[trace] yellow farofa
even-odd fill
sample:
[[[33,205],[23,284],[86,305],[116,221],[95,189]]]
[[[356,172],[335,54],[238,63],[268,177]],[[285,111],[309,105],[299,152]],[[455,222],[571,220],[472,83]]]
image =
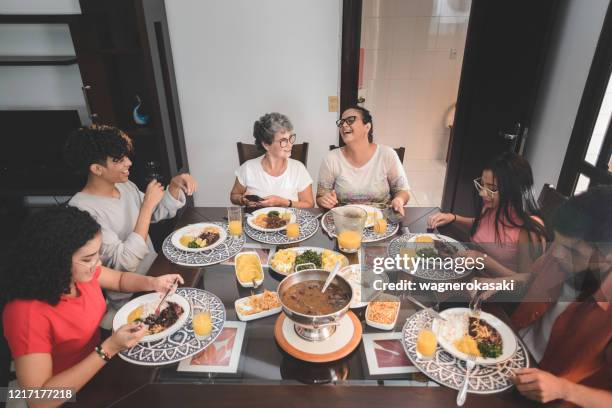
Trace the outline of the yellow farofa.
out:
[[[246,315],[250,315],[277,308],[281,305],[277,293],[265,290],[263,294],[248,297],[245,303],[246,308],[241,305],[238,306],[241,314]]]
[[[238,277],[241,282],[250,282],[255,279],[255,280],[259,280],[262,278],[260,261],[257,255],[253,254],[246,254],[239,257],[236,261],[236,268]]]
[[[452,344],[461,352],[468,355],[472,355],[478,357],[482,356],[478,348],[476,340],[469,335],[465,334],[460,338]]]
[[[278,272],[286,274],[292,272],[294,267],[295,261],[297,255],[296,251],[288,249],[284,249],[276,252],[276,253],[270,262],[271,266]]]
[[[392,324],[395,320],[396,315],[399,307],[399,302],[393,301],[374,301],[369,305],[367,318],[371,321],[376,322],[383,324]]]
[[[341,262],[341,267],[348,264],[346,257],[338,253],[325,249],[322,253],[322,268],[326,270],[331,271],[337,262]]]

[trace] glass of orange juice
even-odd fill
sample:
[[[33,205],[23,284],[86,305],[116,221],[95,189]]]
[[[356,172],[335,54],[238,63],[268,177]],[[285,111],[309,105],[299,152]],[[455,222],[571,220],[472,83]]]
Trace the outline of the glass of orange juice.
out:
[[[349,253],[357,252],[360,248],[364,229],[367,218],[367,212],[362,208],[346,206],[346,207],[333,208],[332,212],[339,248],[342,252]]]
[[[288,223],[286,226],[286,236],[291,239],[300,237],[299,236],[300,230],[300,227],[298,223]]]
[[[425,324],[420,330],[417,336],[416,345],[416,351],[419,358],[426,359],[431,359],[435,354],[437,347],[437,338],[434,332],[432,331],[431,324]]]
[[[212,329],[212,319],[209,311],[207,308],[199,307],[194,309],[193,314],[192,320],[192,324],[195,336],[199,340],[203,340],[210,336]]]
[[[373,229],[376,234],[384,234],[387,230],[388,223],[386,218],[384,212],[383,213],[382,218],[377,218],[374,223]]]
[[[233,236],[238,236],[242,235],[243,231],[242,224],[242,207],[229,207],[227,211],[228,217],[228,224],[229,234]]]

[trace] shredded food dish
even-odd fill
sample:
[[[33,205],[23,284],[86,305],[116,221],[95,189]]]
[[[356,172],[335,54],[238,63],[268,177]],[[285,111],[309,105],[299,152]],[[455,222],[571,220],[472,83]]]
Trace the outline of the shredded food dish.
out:
[[[249,296],[245,302],[238,305],[239,312],[243,315],[250,315],[273,309],[280,307],[281,305],[280,301],[276,292],[265,290],[263,294]]]
[[[373,322],[384,324],[391,324],[395,321],[399,308],[399,302],[395,301],[374,301],[369,304],[368,310],[367,319]]]

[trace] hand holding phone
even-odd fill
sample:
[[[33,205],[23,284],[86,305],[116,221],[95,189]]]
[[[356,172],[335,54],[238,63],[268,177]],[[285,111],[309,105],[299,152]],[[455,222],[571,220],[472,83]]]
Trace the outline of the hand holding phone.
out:
[[[249,201],[254,202],[259,202],[263,200],[264,199],[257,195],[245,195],[244,198],[245,198]]]

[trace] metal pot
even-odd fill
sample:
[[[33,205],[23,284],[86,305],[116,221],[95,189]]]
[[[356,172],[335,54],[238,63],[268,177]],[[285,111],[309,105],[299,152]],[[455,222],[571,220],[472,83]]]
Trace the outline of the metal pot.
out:
[[[279,285],[277,290],[283,311],[289,319],[295,323],[295,331],[301,337],[309,341],[321,341],[326,339],[334,333],[339,320],[344,316],[349,309],[350,301],[341,309],[330,314],[324,315],[308,315],[300,313],[289,308],[283,301],[283,295],[289,288],[298,283],[305,281],[317,280],[323,282],[328,278],[330,272],[322,269],[313,269],[293,273],[282,280]],[[350,284],[342,276],[337,275],[332,282],[350,295],[351,300],[353,296],[353,292]]]

